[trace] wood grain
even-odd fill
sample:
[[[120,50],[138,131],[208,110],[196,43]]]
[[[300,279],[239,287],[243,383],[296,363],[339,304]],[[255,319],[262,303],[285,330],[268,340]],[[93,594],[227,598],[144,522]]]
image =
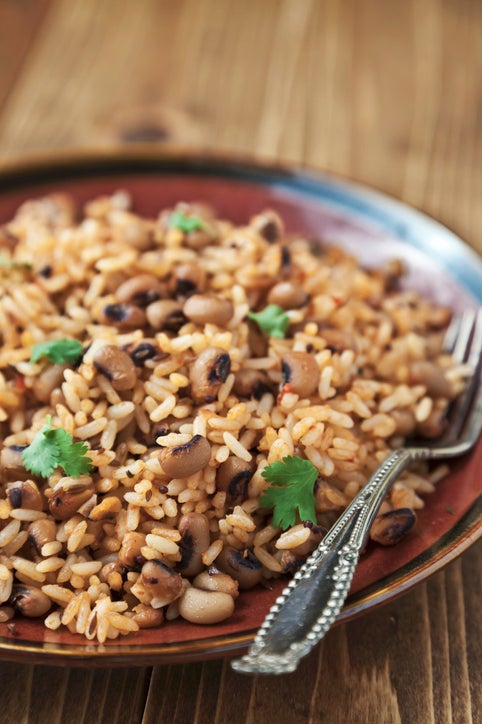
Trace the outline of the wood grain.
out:
[[[482,75],[482,2],[473,0],[243,0],[85,0],[0,0],[0,161],[20,154],[76,146],[102,146],[146,140],[241,152],[306,164],[347,175],[394,195],[439,218],[482,253],[482,137],[480,79]],[[397,601],[335,630],[303,661],[297,673],[277,678],[235,675],[227,661],[125,670],[48,668],[0,663],[0,680],[4,693],[0,722],[98,723],[117,722],[222,724],[323,723],[473,724],[482,721],[482,616],[482,542],[449,567]]]

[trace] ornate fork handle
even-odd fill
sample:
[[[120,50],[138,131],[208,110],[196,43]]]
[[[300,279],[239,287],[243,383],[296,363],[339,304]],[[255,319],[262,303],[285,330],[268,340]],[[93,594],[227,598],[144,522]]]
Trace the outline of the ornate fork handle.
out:
[[[390,454],[322,540],[318,547],[296,574],[275,602],[260,629],[246,656],[232,662],[234,670],[251,673],[285,673],[294,671],[299,662],[326,633],[340,612],[350,588],[360,554],[373,521],[389,488],[411,461],[432,456],[433,452],[425,448],[398,449]]]

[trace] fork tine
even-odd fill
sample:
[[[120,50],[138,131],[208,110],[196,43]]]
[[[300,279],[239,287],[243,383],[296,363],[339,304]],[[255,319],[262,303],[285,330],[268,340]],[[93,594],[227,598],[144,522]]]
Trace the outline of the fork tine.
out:
[[[465,310],[461,318],[456,319],[456,323],[457,327],[453,333],[451,329],[452,325],[449,326],[448,334],[454,334],[452,341],[453,346],[452,355],[455,361],[460,363],[464,362],[471,338],[475,320],[476,320],[476,312],[473,310]]]

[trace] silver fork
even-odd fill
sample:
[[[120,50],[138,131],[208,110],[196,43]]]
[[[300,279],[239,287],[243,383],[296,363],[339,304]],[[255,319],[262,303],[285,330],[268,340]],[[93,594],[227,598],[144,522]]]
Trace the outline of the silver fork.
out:
[[[482,427],[482,388],[481,381],[482,335],[482,310],[466,312],[449,327],[443,346],[459,363],[467,363],[472,372],[463,391],[453,404],[446,434],[436,443],[397,449],[388,456],[325,536],[316,550],[306,561],[277,599],[267,615],[246,655],[232,662],[232,667],[237,671],[251,673],[285,673],[294,671],[300,661],[323,637],[333,624],[341,610],[350,588],[360,555],[375,517],[388,490],[402,472],[413,460],[428,459],[442,460],[460,456],[470,451],[479,438]]]

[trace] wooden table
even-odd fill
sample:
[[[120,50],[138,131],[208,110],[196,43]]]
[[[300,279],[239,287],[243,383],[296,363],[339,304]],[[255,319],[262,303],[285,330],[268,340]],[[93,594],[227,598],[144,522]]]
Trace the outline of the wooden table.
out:
[[[473,0],[156,0],[0,0],[0,160],[49,149],[150,141],[253,153],[342,173],[387,192],[439,218],[482,253],[482,41],[482,2]],[[352,623],[334,629],[293,675],[280,678],[236,675],[224,661],[162,667],[88,670],[0,664],[1,722],[87,722],[266,723],[270,722],[464,723],[482,721],[481,542],[440,573],[400,599]]]

